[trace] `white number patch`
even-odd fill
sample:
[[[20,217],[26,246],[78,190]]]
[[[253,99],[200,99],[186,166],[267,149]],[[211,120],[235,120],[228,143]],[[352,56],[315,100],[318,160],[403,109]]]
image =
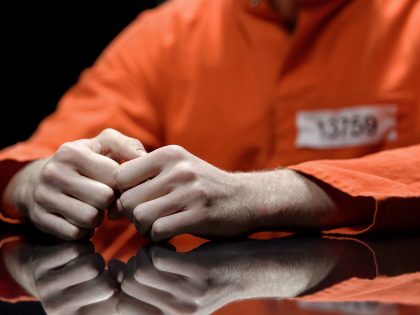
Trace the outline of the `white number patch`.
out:
[[[350,107],[337,110],[321,110],[301,111],[297,113],[296,120],[297,131],[296,146],[299,148],[312,148],[319,149],[340,148],[375,144],[385,140],[388,141],[397,141],[397,122],[396,115],[397,109],[396,105],[388,104],[383,105],[361,106]]]

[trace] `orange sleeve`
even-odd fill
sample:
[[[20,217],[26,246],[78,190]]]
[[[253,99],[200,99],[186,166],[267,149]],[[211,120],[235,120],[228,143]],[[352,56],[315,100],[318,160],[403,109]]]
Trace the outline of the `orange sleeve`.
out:
[[[173,28],[169,16],[171,12],[163,5],[157,9],[143,13],[109,45],[93,66],[82,74],[77,84],[66,93],[59,103],[56,111],[51,115],[41,122],[34,134],[27,141],[19,143],[0,151],[0,173],[6,175],[0,177],[0,196],[2,196],[5,188],[12,175],[21,168],[17,164],[51,156],[62,143],[79,139],[93,137],[106,128],[114,128],[129,136],[137,138],[145,145],[146,149],[156,148],[162,145],[161,124],[159,120],[162,116],[159,112],[161,108],[160,96],[165,89],[165,55],[170,49]],[[10,164],[15,164],[12,170]]]
[[[369,225],[360,227],[342,227],[325,232],[330,233],[356,234],[367,232],[393,230],[411,230],[420,229],[420,145],[385,151],[359,158],[344,160],[321,160],[307,162],[289,167],[292,169],[314,177],[335,188],[353,197],[369,197],[374,199],[375,203],[374,214]]]

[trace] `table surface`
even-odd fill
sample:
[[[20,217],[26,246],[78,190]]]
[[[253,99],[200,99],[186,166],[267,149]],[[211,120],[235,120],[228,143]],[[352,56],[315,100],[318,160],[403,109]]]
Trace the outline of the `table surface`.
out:
[[[132,257],[126,262],[116,260],[106,261],[90,242],[65,242],[56,240],[26,228],[0,225],[2,239],[0,270],[0,314],[227,314],[348,314],[375,315],[420,314],[420,235],[379,236],[363,239],[332,237],[322,237],[318,235],[290,235],[268,239],[245,239],[214,242],[197,242],[198,246],[187,248],[181,242],[192,235],[176,238],[169,243],[153,244],[141,247],[128,254]]]

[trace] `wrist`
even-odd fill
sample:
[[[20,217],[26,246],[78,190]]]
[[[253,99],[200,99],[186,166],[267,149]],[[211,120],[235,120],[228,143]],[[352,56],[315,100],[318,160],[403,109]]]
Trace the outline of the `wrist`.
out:
[[[243,191],[241,201],[243,207],[247,207],[252,212],[255,219],[253,229],[259,229],[284,228],[288,229],[305,228],[317,228],[325,226],[336,216],[337,208],[335,203],[325,191],[313,181],[295,171],[287,169],[279,169],[271,171],[250,173],[245,173],[241,174],[242,178]]]
[[[33,191],[38,181],[39,175],[47,160],[36,160],[26,165],[13,176],[7,185],[4,192],[2,201],[5,215],[14,219],[23,220],[27,218],[27,209],[33,205]]]

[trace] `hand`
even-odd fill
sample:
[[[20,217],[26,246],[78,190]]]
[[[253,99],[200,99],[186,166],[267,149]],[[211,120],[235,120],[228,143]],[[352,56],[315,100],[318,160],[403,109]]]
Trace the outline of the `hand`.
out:
[[[142,234],[150,233],[152,240],[159,241],[183,233],[190,233],[202,236],[232,236],[244,234],[259,230],[292,229],[316,229],[332,227],[342,224],[363,224],[368,220],[373,204],[366,198],[353,198],[320,182],[288,169],[281,169],[263,172],[231,173],[221,170],[198,158],[179,146],[166,146],[145,155],[122,164],[117,175],[117,183],[122,193],[118,203],[120,213],[124,212],[127,217],[134,222],[138,231]]]
[[[121,290],[119,293],[116,305],[116,314],[145,314],[150,315],[154,314],[158,315],[165,314],[178,314],[176,313],[164,313],[157,305],[161,302],[166,301],[166,303],[171,303],[167,300],[175,300],[166,292],[161,292],[152,287],[142,285],[135,280],[134,275],[137,271],[136,257],[131,257],[126,265],[118,260],[111,260],[109,264],[109,271],[111,275],[114,275],[114,280],[116,274],[121,273],[122,277]]]
[[[36,249],[32,264],[33,276],[39,299],[42,303],[45,310],[48,314],[74,314],[83,313],[98,314],[91,310],[96,309],[102,304],[113,297],[117,285],[109,274],[104,269],[105,264],[103,258],[98,254],[94,252],[92,244],[83,244],[63,243],[63,244]]]
[[[24,242],[13,242],[7,245],[3,253],[3,258],[12,277],[31,294],[39,298],[47,314],[99,314],[96,311],[109,307],[115,308],[116,300],[114,294],[117,285],[110,275],[104,270],[104,260],[100,255],[94,252],[94,246],[90,243],[67,243],[35,245]],[[107,312],[104,314],[112,314]]]
[[[24,216],[29,218],[38,229],[66,240],[74,240],[91,236],[95,227],[99,225],[103,218],[104,210],[108,208],[114,200],[115,196],[114,191],[117,187],[114,177],[121,161],[133,159],[144,153],[144,147],[138,140],[125,136],[113,129],[106,129],[95,138],[80,140],[63,144],[52,157],[47,160],[35,161],[16,174],[7,187],[5,194],[6,201],[16,207]]]
[[[134,315],[136,309],[148,309],[150,314],[211,314],[224,305],[239,300],[255,298],[290,298],[295,297],[319,285],[340,263],[341,258],[334,252],[339,248],[344,247],[344,254],[348,248],[354,254],[353,245],[346,241],[333,241],[307,238],[309,239],[281,239],[265,241],[250,240],[228,243],[208,243],[187,253],[180,253],[156,244],[139,251],[136,257],[131,258],[126,267],[121,287],[123,299],[119,299],[116,309],[125,315],[129,309]]]
[[[166,239],[181,233],[191,233],[205,235],[227,236],[240,234],[246,232],[255,221],[254,213],[244,206],[242,200],[245,196],[243,189],[244,185],[239,176],[221,170],[200,159],[178,146],[171,145],[156,150],[150,153],[122,164],[117,175],[117,183],[122,193],[118,203],[120,213],[124,212],[127,217],[134,222],[138,231],[142,234],[150,233],[151,238],[156,241]]]
[[[158,246],[153,246],[145,250],[140,250],[136,256],[131,258],[127,264],[121,286],[121,291],[116,309],[122,314],[210,314],[222,305],[226,304],[237,296],[234,290],[239,290],[239,286],[224,279],[217,278],[213,263],[218,261],[216,251],[216,256],[205,261],[193,255],[177,253],[171,250],[162,249]]]

